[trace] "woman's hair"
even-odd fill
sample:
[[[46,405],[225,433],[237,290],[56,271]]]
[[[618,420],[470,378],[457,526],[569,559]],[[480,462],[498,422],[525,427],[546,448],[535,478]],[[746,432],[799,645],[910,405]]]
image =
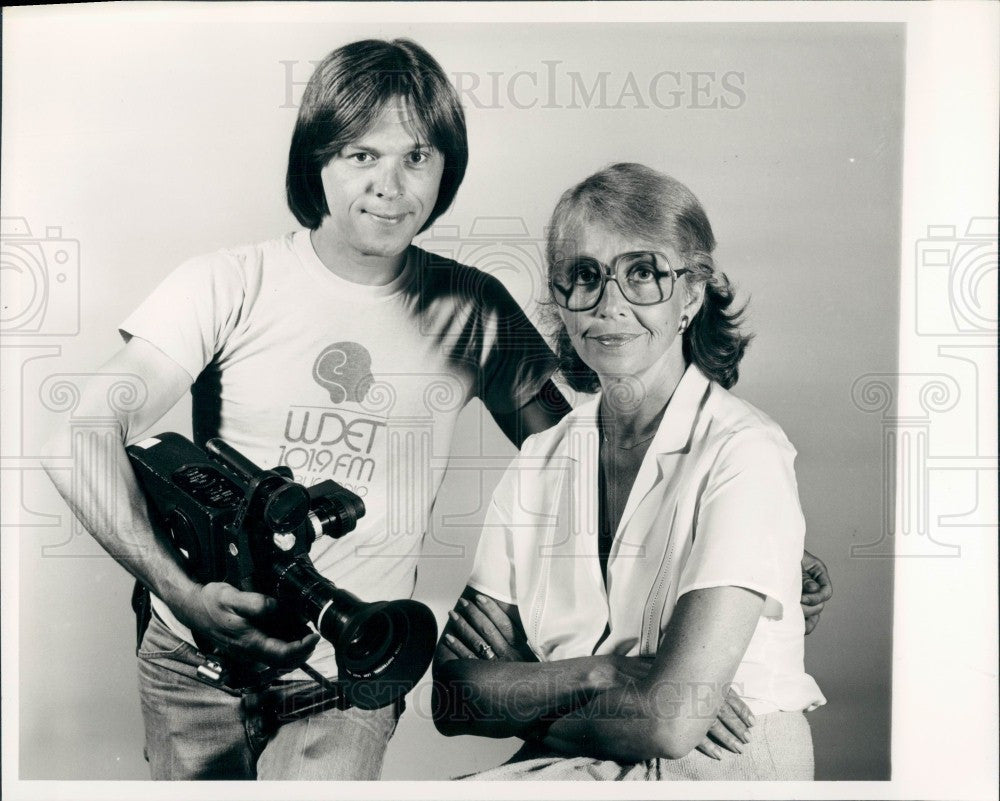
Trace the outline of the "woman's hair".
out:
[[[734,291],[726,275],[716,270],[712,255],[715,240],[707,215],[694,194],[679,181],[640,164],[618,163],[597,172],[563,194],[552,214],[547,236],[547,260],[550,272],[555,262],[587,226],[600,226],[629,239],[669,243],[683,259],[683,267],[693,271],[686,276],[689,283],[704,283],[704,301],[683,335],[683,354],[686,362],[693,362],[710,378],[728,389],[738,381],[738,365],[751,338],[739,329],[745,307],[734,307]],[[570,387],[577,391],[594,392],[599,388],[598,376],[579,357],[572,345],[566,327],[556,313],[556,347],[562,373]]]
[[[331,52],[316,68],[304,92],[291,142],[286,180],[286,194],[289,207],[300,223],[307,228],[317,229],[329,211],[319,173],[330,159],[348,144],[364,135],[393,100],[400,99],[415,118],[421,134],[443,155],[445,163],[437,201],[421,231],[429,227],[451,204],[463,179],[468,161],[467,135],[464,114],[456,92],[437,61],[418,44],[406,39],[392,41],[366,40],[351,43]]]

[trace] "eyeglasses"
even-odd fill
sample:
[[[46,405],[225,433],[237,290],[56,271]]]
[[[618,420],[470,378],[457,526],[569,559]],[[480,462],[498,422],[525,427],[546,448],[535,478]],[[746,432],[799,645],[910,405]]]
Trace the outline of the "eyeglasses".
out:
[[[620,254],[607,265],[592,257],[557,259],[552,266],[549,283],[556,304],[570,311],[579,312],[591,310],[599,304],[609,281],[615,281],[624,298],[633,305],[648,306],[665,302],[672,297],[677,277],[691,271],[687,269],[672,269],[664,254],[650,250]]]

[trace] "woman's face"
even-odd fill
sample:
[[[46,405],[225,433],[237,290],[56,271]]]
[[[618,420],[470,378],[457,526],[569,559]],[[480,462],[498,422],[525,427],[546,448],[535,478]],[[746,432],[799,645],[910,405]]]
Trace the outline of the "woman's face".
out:
[[[559,311],[575,349],[583,361],[597,373],[603,385],[610,379],[626,376],[655,379],[663,370],[683,371],[682,339],[678,330],[682,316],[692,317],[698,305],[689,300],[685,286],[686,276],[677,277],[673,293],[669,300],[655,305],[637,306],[625,299],[617,283],[609,280],[598,305],[589,311],[573,312],[560,307]],[[662,242],[626,238],[599,225],[589,224],[575,240],[575,256],[591,256],[608,266],[621,253],[647,250],[662,252],[675,270],[681,268],[683,262],[674,248]]]

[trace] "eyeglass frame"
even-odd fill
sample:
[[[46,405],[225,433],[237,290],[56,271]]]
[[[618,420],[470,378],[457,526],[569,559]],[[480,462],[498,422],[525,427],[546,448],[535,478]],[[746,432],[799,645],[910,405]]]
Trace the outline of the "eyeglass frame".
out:
[[[668,302],[673,296],[677,283],[677,278],[694,271],[687,268],[674,269],[666,255],[662,251],[643,250],[625,252],[617,255],[612,258],[610,265],[592,256],[583,256],[572,259],[567,258],[555,260],[553,267],[562,262],[583,259],[589,260],[599,267],[602,280],[602,285],[593,304],[584,308],[572,309],[560,303],[557,292],[564,291],[555,284],[551,277],[548,281],[548,285],[554,301],[559,307],[571,312],[584,312],[593,310],[600,304],[607,286],[609,282],[614,281],[617,286],[622,297],[630,304],[635,306],[646,307]],[[636,256],[644,254],[651,254],[666,263],[671,279],[671,290],[667,295],[659,300],[647,303],[633,302],[626,294],[618,280],[617,267],[621,260],[630,256]]]

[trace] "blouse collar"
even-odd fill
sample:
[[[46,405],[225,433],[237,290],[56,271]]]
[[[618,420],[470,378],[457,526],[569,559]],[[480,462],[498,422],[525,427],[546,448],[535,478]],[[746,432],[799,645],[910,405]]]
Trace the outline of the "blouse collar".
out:
[[[697,417],[711,382],[695,364],[691,363],[687,367],[670,400],[649,448],[653,453],[664,454],[682,451],[689,446]],[[595,398],[580,406],[573,414],[573,427],[581,434],[597,433],[598,418],[601,392]],[[584,454],[572,447],[569,451],[570,458],[577,460]]]

